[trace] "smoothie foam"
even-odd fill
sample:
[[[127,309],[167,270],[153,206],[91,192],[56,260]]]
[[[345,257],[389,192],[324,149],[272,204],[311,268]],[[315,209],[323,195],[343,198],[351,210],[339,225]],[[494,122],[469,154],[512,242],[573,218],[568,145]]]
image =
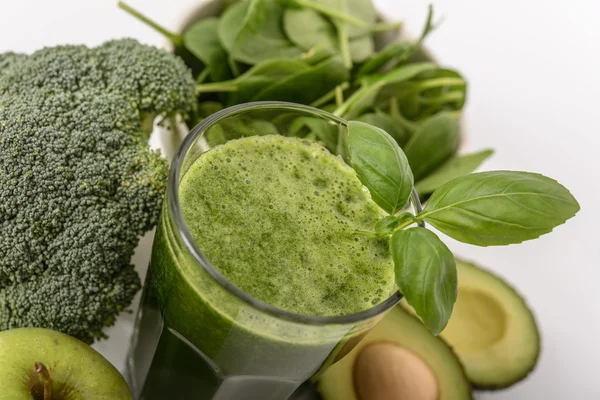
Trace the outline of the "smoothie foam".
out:
[[[370,198],[369,194],[350,167],[317,143],[267,134],[233,140],[209,150],[196,160],[182,178],[179,189],[181,212],[194,241],[207,258],[226,278],[249,294],[278,308],[305,315],[347,315],[371,308],[386,299],[394,290],[394,268],[384,240],[371,240],[355,235],[357,229],[372,230],[378,219],[385,215]]]

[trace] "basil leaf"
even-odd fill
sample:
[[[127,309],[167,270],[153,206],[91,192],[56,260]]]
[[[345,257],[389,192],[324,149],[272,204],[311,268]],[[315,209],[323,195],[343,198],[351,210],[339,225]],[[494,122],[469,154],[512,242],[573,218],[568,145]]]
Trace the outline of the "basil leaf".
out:
[[[417,181],[425,176],[450,158],[457,150],[460,140],[460,130],[458,122],[449,112],[441,112],[423,122],[404,147],[404,151]]]
[[[199,21],[186,30],[183,35],[183,41],[185,46],[189,52],[202,61],[209,70],[210,77],[215,81],[224,81],[232,78],[233,76],[227,66],[227,53],[220,43],[217,32],[219,22],[217,18],[208,18]]]
[[[241,25],[236,26],[228,25],[219,29],[231,29],[236,31],[229,49],[231,56],[236,60],[250,64],[254,64],[274,58],[299,58],[303,52],[298,48],[285,36],[281,22],[284,9],[279,3],[271,0],[250,0],[248,4],[247,13]],[[231,40],[231,33],[224,34],[227,41]]]
[[[291,41],[299,47],[308,50],[318,47],[332,52],[337,52],[337,48],[338,42],[336,28],[331,21],[316,11],[311,9],[287,8],[284,14],[283,26],[286,34]]]
[[[518,243],[536,238],[551,231],[557,226],[574,216],[580,209],[578,202],[566,188],[554,180],[539,174],[526,172],[504,171],[492,171],[472,174],[455,179],[441,186],[432,194],[425,208],[416,218],[429,223],[442,232],[459,241],[481,246],[504,245]]]
[[[445,183],[453,179],[469,174],[475,170],[488,158],[493,154],[493,150],[489,149],[474,153],[460,156],[456,156],[450,159],[423,179],[419,181],[415,184],[415,188],[420,195],[429,194]]]
[[[349,152],[350,164],[355,170],[360,181],[368,188],[375,203],[387,212],[392,215],[404,208],[411,194],[413,183],[413,175],[406,157],[394,139],[386,132],[376,127],[362,122],[350,121],[348,125],[347,141]]]
[[[395,267],[395,280],[400,291],[429,329],[435,335],[439,334],[445,327],[451,315],[458,291],[456,263],[453,255],[447,247],[433,232],[421,227],[417,227],[404,230],[395,231],[390,241],[390,249]]]

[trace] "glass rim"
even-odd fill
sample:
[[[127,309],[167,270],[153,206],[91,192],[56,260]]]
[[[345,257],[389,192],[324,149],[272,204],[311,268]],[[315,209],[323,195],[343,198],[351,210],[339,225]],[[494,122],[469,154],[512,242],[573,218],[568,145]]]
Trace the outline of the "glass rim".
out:
[[[174,221],[176,230],[185,246],[197,263],[219,284],[226,290],[246,304],[272,316],[294,322],[315,325],[344,324],[356,323],[367,320],[378,315],[396,305],[404,296],[397,290],[385,300],[369,309],[348,315],[330,316],[304,315],[281,309],[265,302],[249,294],[230,281],[216,268],[209,261],[198,247],[192,237],[185,222],[181,211],[179,199],[179,183],[181,171],[186,155],[200,134],[219,121],[225,118],[248,109],[285,109],[309,112],[338,123],[347,127],[347,121],[326,111],[309,106],[289,102],[269,101],[260,101],[231,106],[215,113],[206,118],[190,130],[175,154],[170,168],[167,194],[169,205],[169,210]],[[410,201],[415,212],[420,212],[422,207],[414,187]]]

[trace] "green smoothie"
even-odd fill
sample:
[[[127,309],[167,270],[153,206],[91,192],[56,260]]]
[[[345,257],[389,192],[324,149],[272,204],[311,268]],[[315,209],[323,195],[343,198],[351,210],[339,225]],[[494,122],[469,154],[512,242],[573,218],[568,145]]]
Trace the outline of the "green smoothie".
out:
[[[185,222],[193,238],[209,261],[230,281],[254,297],[282,309],[300,314],[329,316],[351,314],[371,308],[389,296],[394,286],[394,269],[385,242],[368,240],[358,237],[354,231],[371,229],[383,214],[349,166],[317,143],[268,134],[235,140],[211,150],[198,159],[186,173],[180,184],[180,203]]]
[[[372,228],[384,214],[375,204],[350,167],[317,143],[268,134],[233,140],[204,152],[181,174],[178,189],[181,214],[195,244],[207,261],[233,284],[252,296],[277,308],[303,315],[320,316],[348,315],[371,308],[389,297],[395,289],[393,263],[382,240],[371,240],[355,235],[355,230]],[[156,232],[149,274],[130,364],[134,393],[142,393],[141,399],[187,398],[191,399],[285,399],[300,384],[333,359],[342,342],[361,333],[376,321],[372,319],[360,324],[308,324],[275,316],[245,302],[215,280],[186,249],[167,200]]]

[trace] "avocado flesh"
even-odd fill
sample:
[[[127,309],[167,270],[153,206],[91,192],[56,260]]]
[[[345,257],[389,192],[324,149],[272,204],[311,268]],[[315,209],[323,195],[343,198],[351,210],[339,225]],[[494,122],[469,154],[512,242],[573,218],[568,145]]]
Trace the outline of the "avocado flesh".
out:
[[[506,388],[525,378],[535,367],[540,351],[540,338],[535,319],[522,297],[518,293],[499,277],[473,264],[457,260],[459,291],[450,321],[440,335],[453,349],[461,361],[473,386],[480,389],[495,389]],[[401,304],[412,312],[404,299]]]
[[[439,400],[458,400],[471,399],[471,388],[460,362],[443,340],[432,335],[419,320],[400,307],[394,307],[369,333],[365,338],[361,341],[343,358],[326,370],[319,380],[318,388],[324,400],[369,400],[358,398],[355,392],[355,386],[353,378],[354,366],[357,356],[365,346],[380,342],[394,344],[406,349],[421,358],[435,376],[438,383]]]

